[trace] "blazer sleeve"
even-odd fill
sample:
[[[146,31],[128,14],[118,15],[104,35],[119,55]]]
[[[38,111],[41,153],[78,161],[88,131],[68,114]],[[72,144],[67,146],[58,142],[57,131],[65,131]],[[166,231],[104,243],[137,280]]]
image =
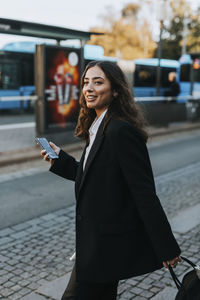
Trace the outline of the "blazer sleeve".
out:
[[[160,261],[166,261],[172,259],[180,254],[181,251],[173,235],[171,228],[156,192],[152,169],[150,160],[146,144],[141,134],[134,129],[131,125],[127,123],[118,129],[115,138],[117,156],[121,170],[129,189],[146,230],[154,248],[155,253]]]
[[[72,156],[66,153],[62,150],[60,150],[59,157],[57,160],[56,158],[53,164],[50,168],[49,170],[57,175],[70,180],[75,181],[77,171],[79,164]]]

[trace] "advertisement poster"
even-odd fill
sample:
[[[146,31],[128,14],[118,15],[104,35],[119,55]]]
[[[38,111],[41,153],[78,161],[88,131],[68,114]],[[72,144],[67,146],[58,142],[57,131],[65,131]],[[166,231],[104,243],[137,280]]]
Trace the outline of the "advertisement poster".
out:
[[[64,129],[77,122],[79,111],[79,105],[80,81],[81,56],[80,49],[70,48],[58,47],[47,46],[45,49],[45,91],[46,123],[47,129],[60,128]]]

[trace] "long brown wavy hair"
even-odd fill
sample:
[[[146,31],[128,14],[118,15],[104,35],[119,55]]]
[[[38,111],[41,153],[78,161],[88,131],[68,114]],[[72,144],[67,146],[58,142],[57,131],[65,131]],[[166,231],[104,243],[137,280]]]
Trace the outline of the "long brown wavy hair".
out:
[[[140,110],[136,104],[133,97],[131,90],[124,74],[118,65],[112,62],[108,61],[91,61],[86,67],[83,73],[81,80],[81,88],[83,88],[84,80],[87,70],[97,65],[104,73],[110,82],[112,91],[114,91],[118,96],[114,97],[109,106],[105,118],[111,117],[114,119],[126,120],[135,128],[140,132],[147,142],[148,135],[145,129],[146,122]],[[87,141],[89,137],[89,129],[92,123],[96,117],[95,109],[91,109],[87,107],[86,101],[82,92],[79,101],[81,107],[77,124],[75,130],[75,136],[83,139]]]

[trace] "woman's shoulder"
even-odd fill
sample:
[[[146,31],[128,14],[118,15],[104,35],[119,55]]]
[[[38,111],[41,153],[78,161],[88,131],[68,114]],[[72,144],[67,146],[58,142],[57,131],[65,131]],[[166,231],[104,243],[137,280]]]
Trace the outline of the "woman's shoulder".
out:
[[[115,133],[126,128],[130,128],[131,129],[133,127],[128,121],[120,119],[110,119],[110,120],[107,126],[107,131],[110,133],[111,132]]]
[[[106,133],[109,135],[116,136],[120,135],[124,133],[124,134],[128,133],[128,132],[137,137],[144,139],[140,130],[129,122],[125,120],[119,119],[111,119],[108,124],[107,127]]]

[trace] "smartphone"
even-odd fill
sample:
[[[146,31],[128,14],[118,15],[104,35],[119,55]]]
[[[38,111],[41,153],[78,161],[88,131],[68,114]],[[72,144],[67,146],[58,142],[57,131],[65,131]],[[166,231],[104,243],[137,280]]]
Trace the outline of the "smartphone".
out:
[[[45,151],[46,149],[46,154],[48,154],[49,158],[53,159],[57,159],[58,157],[57,153],[55,152],[49,144],[49,143],[46,138],[36,138],[36,140]]]

